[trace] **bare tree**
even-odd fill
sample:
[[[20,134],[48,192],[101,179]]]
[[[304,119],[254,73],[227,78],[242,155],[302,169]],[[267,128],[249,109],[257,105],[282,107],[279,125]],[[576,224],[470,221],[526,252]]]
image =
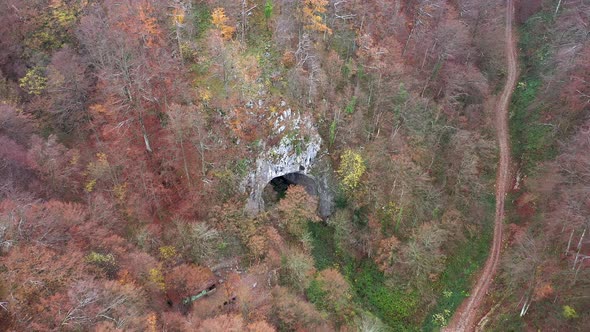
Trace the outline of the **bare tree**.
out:
[[[97,76],[105,85],[105,89],[117,109],[121,111],[121,118],[135,122],[141,134],[147,151],[152,152],[147,122],[153,115],[165,111],[165,104],[173,100],[173,91],[177,95],[181,86],[177,84],[182,75],[178,72],[179,66],[168,50],[162,36],[162,29],[158,24],[153,7],[161,4],[153,2],[146,6],[137,1],[133,1],[123,4],[108,2],[102,5],[93,7],[89,14],[81,19],[79,37],[89,54],[92,62],[97,68]]]

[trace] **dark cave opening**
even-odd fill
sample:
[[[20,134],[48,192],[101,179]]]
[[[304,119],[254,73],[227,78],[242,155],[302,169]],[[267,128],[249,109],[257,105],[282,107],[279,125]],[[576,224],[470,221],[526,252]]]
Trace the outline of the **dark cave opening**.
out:
[[[285,195],[287,190],[290,185],[296,185],[283,176],[279,176],[272,179],[269,184],[276,193],[278,199],[282,199]]]
[[[263,199],[266,206],[271,206],[278,202],[280,199],[284,198],[288,187],[292,185],[299,185],[304,187],[308,194],[316,196],[318,195],[317,187],[314,179],[304,174],[295,172],[276,177],[271,180],[265,188],[263,194]]]

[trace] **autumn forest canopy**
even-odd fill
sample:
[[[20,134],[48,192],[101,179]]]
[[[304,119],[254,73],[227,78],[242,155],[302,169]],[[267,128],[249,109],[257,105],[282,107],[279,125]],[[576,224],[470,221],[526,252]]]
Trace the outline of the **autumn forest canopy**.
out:
[[[467,298],[489,254],[494,226],[496,173],[499,160],[495,107],[508,76],[505,49],[506,0],[0,0],[0,331],[438,331],[445,327],[463,300]],[[551,330],[584,331],[590,321],[590,0],[517,0],[514,27],[517,44],[518,76],[509,107],[510,178],[504,215],[504,238],[498,270],[480,312],[487,331]],[[306,161],[258,183],[262,162],[279,164],[294,160]],[[248,209],[254,196],[260,209]]]

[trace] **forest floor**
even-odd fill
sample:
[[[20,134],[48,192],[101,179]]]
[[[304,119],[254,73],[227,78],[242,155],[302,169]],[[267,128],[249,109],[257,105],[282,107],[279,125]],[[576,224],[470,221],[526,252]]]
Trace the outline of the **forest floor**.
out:
[[[508,0],[506,12],[506,48],[508,77],[497,106],[496,115],[496,127],[500,152],[500,157],[496,182],[496,202],[493,243],[490,254],[471,294],[461,305],[457,310],[444,331],[473,331],[476,326],[480,307],[491,283],[499,262],[502,243],[502,234],[504,218],[504,205],[509,177],[510,155],[508,120],[509,105],[513,91],[516,85],[517,75],[517,57],[513,27],[514,5],[513,0]]]

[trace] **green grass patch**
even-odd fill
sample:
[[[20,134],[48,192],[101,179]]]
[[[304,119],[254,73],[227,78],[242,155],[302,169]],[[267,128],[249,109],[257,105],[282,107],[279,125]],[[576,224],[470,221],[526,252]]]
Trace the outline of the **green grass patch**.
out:
[[[493,234],[493,219],[495,208],[495,201],[492,194],[485,201],[487,215],[489,216],[480,234],[467,239],[453,254],[448,257],[446,268],[441,275],[436,287],[439,291],[437,304],[430,312],[422,327],[422,331],[432,331],[437,330],[448,321],[457,308],[466,297],[468,297],[472,286],[471,280],[474,273],[480,270],[488,256]]]
[[[525,327],[524,320],[520,318],[517,312],[510,313],[504,313],[500,315],[489,325],[489,332],[495,332],[516,331],[524,331]]]
[[[385,277],[378,269],[375,263],[369,259],[363,259],[361,262],[351,260],[344,266],[343,270],[344,274],[348,279],[355,293],[355,301],[363,307],[368,310],[396,331],[418,331],[413,318],[418,308],[418,295],[414,292],[407,292],[400,288],[392,288],[385,284]]]
[[[320,283],[317,279],[313,279],[306,291],[306,295],[308,300],[315,305],[320,309],[325,310],[326,306],[326,297],[327,293],[321,289]]]
[[[408,291],[405,287],[392,285],[378,268],[372,260],[367,258],[360,260],[356,259],[345,253],[337,251],[334,241],[334,232],[333,228],[322,223],[308,223],[308,229],[311,234],[313,247],[312,254],[317,269],[338,268],[349,282],[354,295],[354,302],[358,310],[365,310],[370,312],[395,331],[437,330],[452,314],[463,300],[469,295],[473,274],[481,269],[488,255],[492,237],[492,223],[495,203],[493,195],[487,195],[482,202],[486,207],[486,213],[489,217],[485,222],[481,233],[468,239],[448,258],[447,266],[434,287],[437,293],[438,299],[437,304],[420,324],[421,311],[419,294],[414,291]],[[308,299],[321,308],[324,295],[321,290],[312,283],[306,292]]]
[[[519,31],[520,36],[519,41],[520,58],[519,62],[522,69],[522,74],[512,97],[510,108],[510,131],[512,152],[515,157],[520,160],[523,170],[527,173],[532,170],[536,163],[555,157],[557,153],[556,144],[556,130],[552,123],[542,123],[541,119],[543,114],[545,105],[541,102],[542,75],[549,73],[551,69],[549,65],[552,57],[550,46],[551,35],[550,31],[553,24],[552,17],[548,12],[542,12],[529,18]]]
[[[510,129],[512,152],[521,162],[525,172],[530,171],[535,163],[555,157],[557,153],[554,127],[550,124],[546,124],[540,123],[541,111],[542,105],[533,105],[538,95],[541,82],[539,78],[534,74],[523,76],[514,92],[510,108],[511,112],[510,117]]]
[[[357,100],[356,96],[353,96],[349,102],[346,106],[345,108],[345,112],[348,114],[353,114],[356,108]]]
[[[308,222],[308,229],[311,235],[313,245],[312,254],[315,264],[316,269],[319,271],[337,266],[337,260],[336,249],[334,243],[334,229],[324,223],[320,223]]]
[[[368,259],[357,260],[341,252],[337,252],[334,245],[333,228],[321,223],[309,223],[308,228],[312,236],[313,249],[312,254],[317,269],[336,268],[346,277],[353,291],[356,306],[372,313],[396,331],[413,331],[418,330],[414,319],[418,306],[418,295],[414,292],[409,293],[401,288],[394,288],[386,285],[385,278],[372,260]],[[309,300],[321,307],[324,295],[322,291],[312,282],[306,293]]]
[[[197,3],[193,5],[193,11],[192,15],[193,23],[196,29],[196,36],[198,40],[203,36],[204,32],[208,30],[212,26],[211,17],[211,11],[205,3]]]

